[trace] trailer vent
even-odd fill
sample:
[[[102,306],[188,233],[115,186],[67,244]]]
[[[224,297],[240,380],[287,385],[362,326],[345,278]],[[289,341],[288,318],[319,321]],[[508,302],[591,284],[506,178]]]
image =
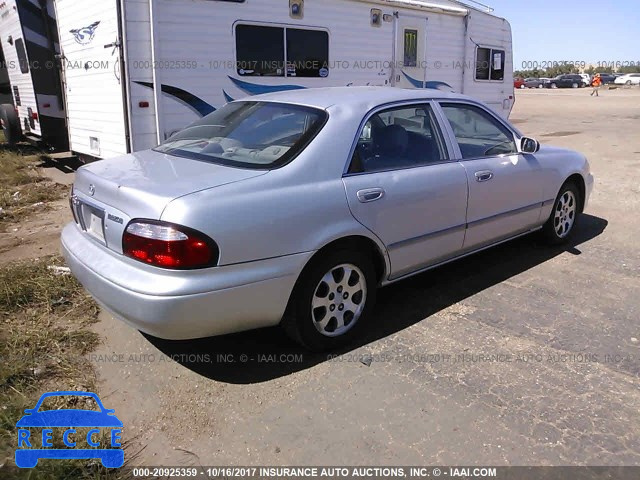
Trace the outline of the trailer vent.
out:
[[[13,86],[13,92],[15,104],[17,106],[21,106],[21,102],[19,90],[18,86]]]
[[[304,19],[304,0],[290,0],[290,5],[289,9],[291,18],[298,19]]]
[[[100,140],[96,137],[90,137],[90,148],[92,152],[98,156],[102,155],[101,154],[100,147]]]
[[[375,27],[380,27],[382,26],[383,16],[382,11],[379,9],[371,9],[371,25]]]

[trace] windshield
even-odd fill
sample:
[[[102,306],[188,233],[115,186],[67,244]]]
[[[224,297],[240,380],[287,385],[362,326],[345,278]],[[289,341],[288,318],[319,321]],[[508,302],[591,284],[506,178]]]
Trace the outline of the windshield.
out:
[[[182,130],[154,150],[172,155],[214,162],[226,165],[260,169],[273,168],[284,165],[296,156],[311,141],[324,125],[327,115],[325,111],[313,108],[281,103],[247,101],[230,103]]]

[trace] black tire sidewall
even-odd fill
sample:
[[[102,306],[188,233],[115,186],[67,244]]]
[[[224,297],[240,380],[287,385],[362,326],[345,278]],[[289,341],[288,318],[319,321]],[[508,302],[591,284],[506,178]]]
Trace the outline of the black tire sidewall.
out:
[[[576,185],[572,182],[567,182],[561,188],[558,195],[555,200],[553,206],[550,216],[545,224],[543,228],[543,234],[548,243],[556,245],[568,242],[574,234],[577,225],[581,214],[581,207],[582,199],[579,191]],[[556,209],[561,198],[567,191],[571,191],[574,195],[577,203],[577,207],[574,222],[568,235],[564,237],[559,237],[556,231],[554,222]]]
[[[347,250],[338,250],[312,262],[303,272],[294,290],[290,303],[290,308],[286,320],[285,330],[297,341],[312,351],[321,351],[332,350],[350,343],[359,335],[367,323],[375,304],[377,284],[375,272],[371,259],[367,256],[359,252]],[[311,308],[313,296],[319,283],[326,273],[335,267],[342,264],[353,264],[361,270],[365,278],[367,293],[364,309],[356,324],[352,328],[342,335],[337,337],[328,337],[321,334],[313,324]]]
[[[5,141],[10,145],[14,145],[20,141],[22,136],[19,120],[15,112],[13,105],[3,104],[5,105],[0,105],[0,112],[3,122],[3,127],[2,129],[5,137]]]

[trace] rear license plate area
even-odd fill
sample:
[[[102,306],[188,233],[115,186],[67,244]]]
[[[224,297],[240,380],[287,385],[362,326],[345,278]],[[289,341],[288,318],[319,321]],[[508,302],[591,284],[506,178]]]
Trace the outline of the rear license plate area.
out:
[[[82,202],[81,202],[79,207],[81,223],[82,229],[89,235],[100,242],[106,244],[104,227],[105,217],[105,211],[95,206]]]

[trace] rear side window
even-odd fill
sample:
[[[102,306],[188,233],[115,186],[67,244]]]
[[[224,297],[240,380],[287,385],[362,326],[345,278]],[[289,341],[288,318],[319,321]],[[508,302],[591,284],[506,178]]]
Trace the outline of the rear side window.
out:
[[[416,167],[443,162],[447,159],[443,141],[430,105],[405,106],[388,109],[374,115],[366,122],[361,132],[352,160],[349,173],[367,173]]]
[[[23,39],[15,39],[15,46],[17,53],[20,69],[23,74],[29,73],[29,64],[26,53],[25,46]]]
[[[504,50],[487,48],[478,46],[476,56],[476,80],[491,80],[500,81],[504,80],[506,55]]]
[[[236,30],[236,61],[237,73],[241,76],[304,77],[319,77],[324,78],[329,75],[329,35],[327,31],[267,26],[249,25],[237,25]]]

